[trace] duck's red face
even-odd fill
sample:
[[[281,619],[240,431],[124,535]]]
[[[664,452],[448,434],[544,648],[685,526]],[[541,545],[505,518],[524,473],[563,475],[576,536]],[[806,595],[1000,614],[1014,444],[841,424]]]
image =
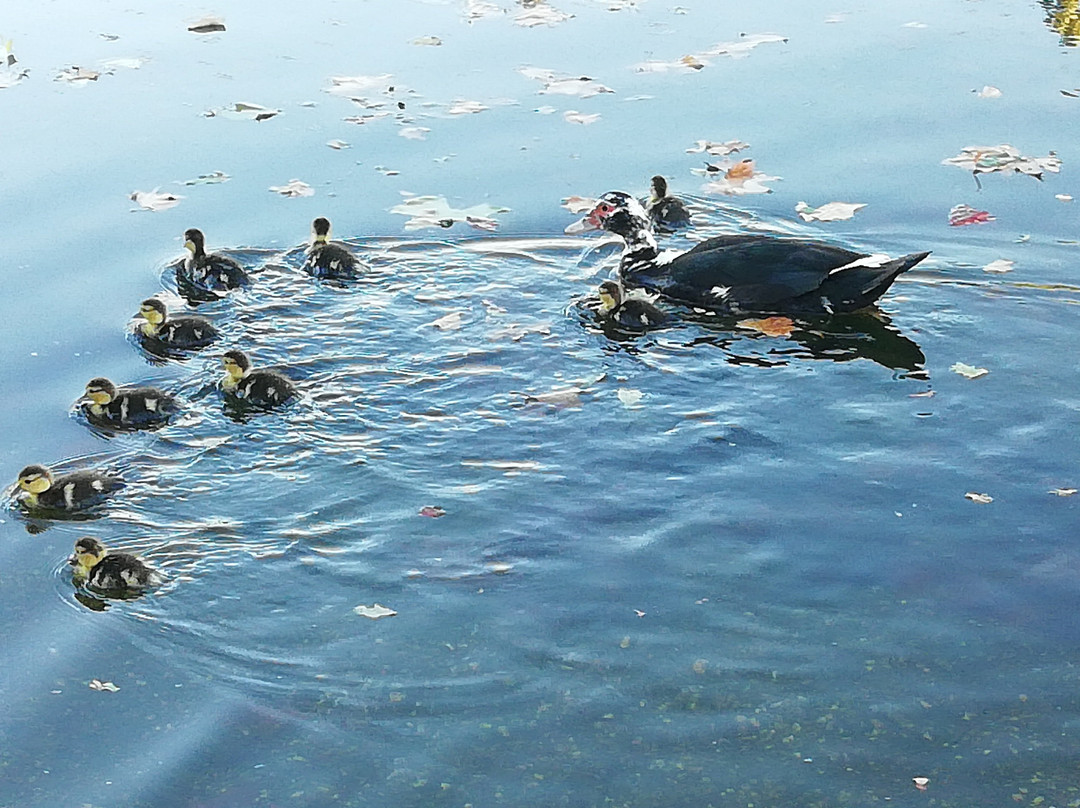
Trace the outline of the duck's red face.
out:
[[[573,234],[608,228],[607,223],[612,216],[625,207],[622,197],[627,196],[619,192],[609,192],[600,198],[595,207],[583,218],[567,227],[564,232],[568,234]]]

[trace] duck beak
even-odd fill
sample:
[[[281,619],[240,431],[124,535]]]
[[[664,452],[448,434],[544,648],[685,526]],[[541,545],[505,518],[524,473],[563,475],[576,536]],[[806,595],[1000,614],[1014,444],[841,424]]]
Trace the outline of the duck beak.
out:
[[[565,234],[578,234],[601,229],[601,226],[596,219],[595,214],[590,214],[567,226],[564,231]]]

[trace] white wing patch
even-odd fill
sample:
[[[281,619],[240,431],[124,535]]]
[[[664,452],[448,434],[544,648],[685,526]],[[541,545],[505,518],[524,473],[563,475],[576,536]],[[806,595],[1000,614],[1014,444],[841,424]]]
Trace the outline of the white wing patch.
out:
[[[147,411],[152,412],[157,411],[158,405],[158,400],[155,398],[145,398],[145,404]]]
[[[683,251],[668,249],[660,253],[655,260],[655,264],[661,266],[671,263],[674,259],[683,254]]]
[[[72,508],[74,505],[74,497],[75,483],[67,483],[64,487],[64,499],[68,508]]]
[[[861,257],[849,263],[830,270],[829,275],[835,274],[845,270],[860,267],[877,268],[882,266],[891,260],[889,256],[884,254],[877,253]]]
[[[730,287],[716,286],[709,290],[713,296],[719,300],[724,300],[730,292]]]
[[[94,479],[91,483],[91,487],[95,490],[99,492],[104,491],[104,485],[101,480]]]

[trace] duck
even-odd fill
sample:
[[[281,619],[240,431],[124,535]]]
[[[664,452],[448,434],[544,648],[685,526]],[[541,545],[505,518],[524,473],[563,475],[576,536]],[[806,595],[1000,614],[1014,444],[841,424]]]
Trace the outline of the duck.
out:
[[[619,282],[609,280],[601,283],[598,290],[600,302],[598,313],[602,319],[624,330],[640,331],[650,327],[664,324],[668,319],[668,315],[648,300],[638,296],[626,297]]]
[[[93,470],[81,470],[55,476],[47,466],[32,463],[20,471],[17,480],[17,501],[28,510],[43,510],[73,512],[86,510],[102,503],[113,492],[123,487],[123,480],[105,471]]]
[[[923,251],[894,259],[881,255],[869,255],[814,241],[759,234],[722,235],[705,240],[684,253],[660,252],[643,206],[626,192],[615,191],[604,194],[590,213],[565,229],[571,234],[603,229],[623,239],[624,245],[617,274],[626,288],[642,288],[674,302],[722,314],[777,313],[820,315],[857,311],[874,304],[888,289],[895,279],[931,254]]]
[[[330,241],[331,223],[326,217],[317,217],[312,224],[311,239],[302,268],[306,272],[314,277],[324,279],[355,279],[362,265],[344,244]]]
[[[185,241],[184,246],[189,252],[177,269],[177,280],[183,286],[190,286],[201,292],[220,293],[247,287],[251,283],[247,273],[241,265],[232,258],[216,253],[207,254],[205,250],[205,237],[201,230],[193,228],[185,231],[184,236]]]
[[[220,337],[220,332],[209,320],[196,316],[170,317],[166,305],[158,298],[149,298],[141,302],[137,315],[145,321],[138,326],[138,334],[145,339],[154,341],[167,349],[194,350],[209,346]]]
[[[297,389],[291,380],[283,374],[269,370],[253,370],[251,360],[243,351],[234,349],[226,352],[222,358],[222,365],[225,371],[225,376],[221,382],[221,387],[226,394],[255,406],[270,408],[283,404],[297,395]]]
[[[82,537],[76,541],[73,554],[69,559],[69,564],[74,567],[73,576],[76,582],[97,590],[121,594],[137,594],[149,587],[161,582],[163,575],[133,554],[121,552],[109,552],[103,543],[93,537]]]
[[[650,194],[642,201],[647,214],[654,227],[661,232],[670,232],[690,225],[691,219],[689,211],[683,202],[676,197],[669,194],[667,180],[663,176],[657,175],[651,178]]]
[[[105,377],[96,377],[86,384],[85,398],[90,401],[85,407],[87,419],[96,426],[126,429],[154,429],[164,425],[180,410],[175,399],[170,395],[156,388],[147,386],[118,389],[114,383]]]

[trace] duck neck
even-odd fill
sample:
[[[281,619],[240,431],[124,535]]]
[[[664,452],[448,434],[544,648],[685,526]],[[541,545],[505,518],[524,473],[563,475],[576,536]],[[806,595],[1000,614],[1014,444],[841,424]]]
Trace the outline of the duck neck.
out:
[[[646,268],[654,264],[659,254],[658,245],[653,235],[647,227],[639,227],[624,236],[625,245],[620,262],[620,272],[625,273],[632,273]]]

